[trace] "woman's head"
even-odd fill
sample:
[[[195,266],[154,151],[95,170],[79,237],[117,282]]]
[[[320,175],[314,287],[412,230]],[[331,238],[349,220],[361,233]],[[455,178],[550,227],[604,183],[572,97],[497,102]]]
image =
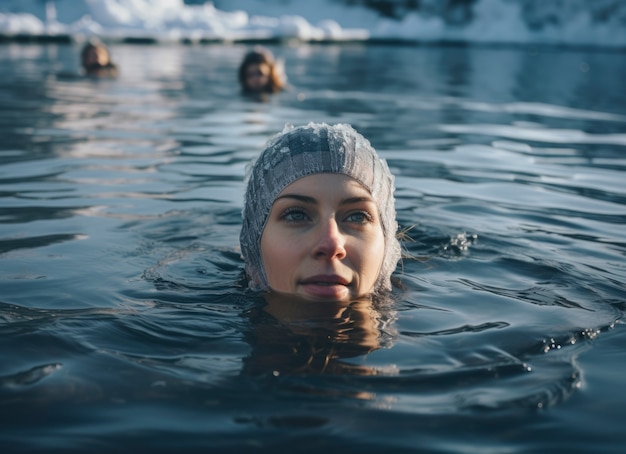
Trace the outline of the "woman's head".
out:
[[[275,60],[271,52],[263,48],[258,47],[246,54],[239,68],[238,77],[243,91],[247,93],[274,93],[283,89],[285,84],[285,79],[281,64]]]
[[[240,240],[247,274],[252,286],[311,297],[351,298],[391,289],[390,277],[400,257],[400,246],[396,237],[397,226],[393,193],[394,179],[385,162],[379,158],[369,142],[349,125],[310,124],[306,126],[287,128],[271,140],[251,169],[248,179]]]
[[[111,64],[110,54],[107,48],[102,43],[94,42],[88,42],[83,48],[81,54],[81,61],[83,66],[86,70],[103,68]]]

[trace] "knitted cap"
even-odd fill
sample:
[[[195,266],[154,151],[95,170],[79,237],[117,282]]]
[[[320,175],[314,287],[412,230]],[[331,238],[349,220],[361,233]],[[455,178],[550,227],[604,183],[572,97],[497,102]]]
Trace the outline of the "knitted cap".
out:
[[[390,278],[400,258],[400,244],[396,237],[397,229],[394,195],[394,179],[385,161],[379,158],[369,141],[347,124],[328,125],[324,123],[310,123],[306,126],[294,127],[288,124],[283,131],[268,142],[265,149],[248,172],[247,185],[244,201],[242,229],[240,235],[240,244],[250,285],[265,290],[269,289],[261,254],[261,237],[274,201],[283,189],[296,180],[305,176],[323,173],[343,174],[353,178],[368,190],[377,205],[385,240],[385,256],[375,290],[391,290]]]

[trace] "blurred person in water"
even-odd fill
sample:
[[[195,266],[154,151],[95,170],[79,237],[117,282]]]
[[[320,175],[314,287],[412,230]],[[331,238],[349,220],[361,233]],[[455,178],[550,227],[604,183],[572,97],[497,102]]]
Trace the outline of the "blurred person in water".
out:
[[[276,60],[270,51],[262,47],[258,46],[246,54],[238,70],[238,76],[243,94],[250,95],[261,96],[282,91],[286,86],[286,78],[282,61]]]
[[[86,43],[81,52],[81,64],[85,75],[99,77],[116,77],[118,74],[118,70],[117,65],[112,62],[109,50],[104,44],[96,40],[92,40]]]
[[[348,125],[328,125],[324,123],[311,123],[300,127],[289,126],[271,140],[249,171],[245,196],[240,244],[249,287],[273,294],[292,295],[308,301],[352,301],[359,298],[377,296],[392,290],[391,276],[401,256],[394,197],[394,178],[384,160],[380,159],[368,140]]]

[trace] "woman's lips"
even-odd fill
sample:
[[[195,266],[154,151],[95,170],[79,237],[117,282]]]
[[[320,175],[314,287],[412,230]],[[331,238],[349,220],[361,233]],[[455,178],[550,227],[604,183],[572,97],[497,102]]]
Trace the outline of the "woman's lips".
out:
[[[334,285],[340,285],[345,286],[349,285],[350,281],[340,276],[336,275],[316,275],[302,280],[301,283],[303,285],[327,285],[325,286]]]
[[[317,275],[306,278],[300,281],[300,285],[305,289],[305,292],[313,296],[325,298],[336,298],[334,299],[344,298],[349,296],[349,287],[350,281],[338,275]]]

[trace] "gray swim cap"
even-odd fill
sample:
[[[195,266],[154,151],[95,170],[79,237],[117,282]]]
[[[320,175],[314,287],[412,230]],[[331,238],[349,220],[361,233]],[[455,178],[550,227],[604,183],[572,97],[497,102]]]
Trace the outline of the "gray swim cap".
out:
[[[296,180],[305,176],[323,173],[343,174],[355,179],[370,192],[377,205],[385,239],[385,258],[374,291],[391,290],[390,277],[397,265],[401,253],[400,244],[396,236],[398,227],[396,219],[394,192],[394,178],[385,161],[379,158],[369,141],[347,124],[328,125],[324,123],[310,123],[306,126],[294,127],[288,124],[283,131],[268,142],[265,149],[249,170],[247,177],[247,187],[244,200],[243,223],[240,238],[241,251],[245,262],[245,269],[252,288],[269,289],[261,254],[261,237],[274,200],[285,187]]]

